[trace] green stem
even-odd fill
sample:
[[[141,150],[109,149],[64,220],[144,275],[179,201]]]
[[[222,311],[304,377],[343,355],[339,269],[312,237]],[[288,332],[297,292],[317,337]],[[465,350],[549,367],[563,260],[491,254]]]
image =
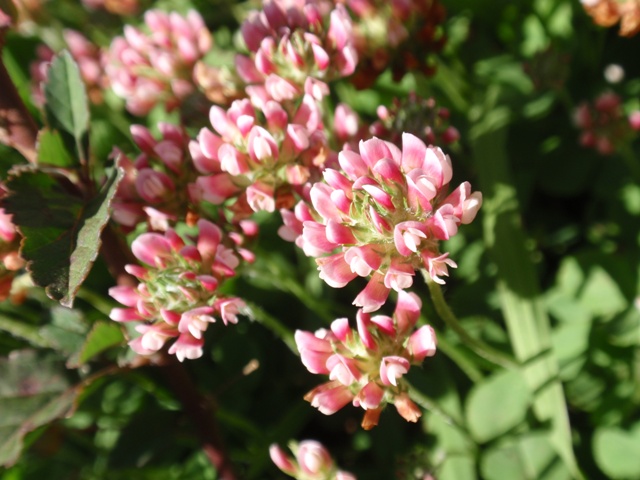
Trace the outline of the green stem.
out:
[[[436,311],[440,317],[447,325],[450,328],[457,333],[461,340],[473,351],[479,356],[491,362],[508,369],[518,368],[518,364],[509,356],[504,353],[497,350],[483,342],[471,336],[461,324],[446,302],[439,284],[433,281],[426,271],[421,270],[430,292],[431,297]]]
[[[482,380],[483,376],[482,372],[475,365],[475,364],[465,357],[465,355],[449,342],[444,336],[444,334],[434,329],[436,333],[438,351],[441,351],[462,370],[473,383],[476,383]]]
[[[413,401],[421,407],[434,413],[441,417],[446,423],[455,427],[461,431],[467,433],[466,428],[457,420],[450,415],[436,402],[418,390],[405,380],[402,381],[408,388],[408,394],[412,401]]]
[[[275,317],[271,315],[261,308],[254,304],[249,302],[246,302],[251,312],[253,318],[274,332],[289,348],[293,352],[298,356],[298,350],[294,339],[294,335],[292,331]]]

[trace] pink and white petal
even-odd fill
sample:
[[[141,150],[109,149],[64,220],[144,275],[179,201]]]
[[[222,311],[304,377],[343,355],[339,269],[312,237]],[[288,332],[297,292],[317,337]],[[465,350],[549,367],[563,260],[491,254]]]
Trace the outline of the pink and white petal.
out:
[[[407,345],[407,349],[415,362],[422,362],[425,357],[435,355],[437,343],[435,332],[431,326],[423,326],[415,331],[410,337]]]
[[[394,316],[399,335],[409,332],[415,325],[419,319],[422,305],[420,298],[415,293],[411,292],[399,291]]]
[[[304,244],[303,248],[307,246],[311,247],[315,251],[319,251],[329,253],[339,246],[338,245],[328,240],[326,234],[326,226],[314,221],[305,221],[303,224],[303,228],[302,237]]]
[[[427,148],[423,141],[414,135],[409,133],[402,133],[402,170],[406,173],[418,168],[422,167],[425,157]]]
[[[405,374],[409,371],[410,365],[409,361],[405,358],[400,356],[386,356],[382,358],[380,365],[380,376],[382,383],[388,386],[390,385],[397,386],[397,381]]]
[[[313,407],[318,409],[322,414],[329,415],[335,413],[352,401],[354,397],[349,388],[336,381],[330,381],[315,388],[305,395],[304,399],[310,402]]]
[[[354,301],[353,304],[359,307],[366,313],[375,311],[385,304],[390,291],[391,290],[384,285],[384,277],[381,273],[377,272],[372,276],[367,285],[358,295]]]
[[[320,273],[319,277],[325,281],[330,286],[334,288],[341,288],[345,286],[358,275],[350,270],[351,269],[344,259],[344,255],[343,252],[328,256],[316,259]]]
[[[144,233],[134,240],[131,247],[133,254],[141,261],[153,267],[165,267],[167,263],[172,257],[172,250],[170,242],[162,235],[155,233]]]

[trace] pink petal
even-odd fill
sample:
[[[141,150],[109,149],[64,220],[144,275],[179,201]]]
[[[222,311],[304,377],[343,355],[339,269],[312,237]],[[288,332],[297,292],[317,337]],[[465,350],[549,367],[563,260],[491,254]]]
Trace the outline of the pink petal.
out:
[[[354,396],[348,388],[336,381],[331,381],[317,387],[305,395],[304,399],[310,402],[313,407],[318,409],[322,414],[330,415],[336,412],[351,402]]]
[[[165,267],[168,260],[172,258],[172,249],[169,241],[162,235],[154,233],[144,233],[134,240],[131,247],[134,255],[141,261],[153,267]]]
[[[394,316],[398,330],[398,334],[402,334],[411,330],[419,319],[422,305],[420,298],[416,294],[411,292],[400,291],[398,294],[398,298],[395,311]]]
[[[353,304],[359,307],[366,313],[378,310],[386,301],[390,291],[384,284],[384,276],[377,272],[374,273],[364,290],[360,292],[354,301]]]
[[[325,257],[316,259],[320,273],[320,278],[324,280],[327,284],[334,288],[341,288],[345,286],[358,275],[352,272],[350,266],[345,262],[343,252]]]
[[[433,356],[436,352],[437,341],[435,333],[432,327],[428,326],[423,326],[412,334],[407,345],[407,349],[415,362],[422,362],[423,359],[428,356]]]

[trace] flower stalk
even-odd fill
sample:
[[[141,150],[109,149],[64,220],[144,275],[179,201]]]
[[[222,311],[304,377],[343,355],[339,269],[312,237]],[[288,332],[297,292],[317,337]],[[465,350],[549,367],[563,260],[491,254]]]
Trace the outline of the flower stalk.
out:
[[[439,284],[432,280],[428,273],[423,268],[421,271],[426,282],[436,311],[440,317],[446,324],[450,328],[458,334],[461,340],[473,351],[479,356],[495,364],[508,369],[512,369],[518,366],[516,361],[504,353],[497,350],[483,342],[471,336],[460,323],[456,316],[446,302]]]

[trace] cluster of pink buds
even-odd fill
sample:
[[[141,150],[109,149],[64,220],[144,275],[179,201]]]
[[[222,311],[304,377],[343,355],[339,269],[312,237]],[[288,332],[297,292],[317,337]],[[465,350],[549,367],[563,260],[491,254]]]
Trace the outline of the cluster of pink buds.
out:
[[[31,82],[31,98],[36,106],[41,107],[45,104],[44,85],[49,75],[47,75],[49,66],[55,54],[53,50],[46,45],[42,44],[36,48],[36,53],[37,59],[32,62],[29,67]]]
[[[195,90],[193,75],[194,66],[212,46],[212,38],[201,16],[193,9],[184,17],[175,12],[167,13],[157,10],[150,10],[145,13],[145,21],[149,34],[129,25],[124,27],[124,37],[118,37],[114,39],[106,56],[106,64],[105,69],[115,93],[126,100],[126,108],[135,115],[145,115],[157,104],[163,104],[168,111],[179,106],[184,99]]]
[[[82,3],[87,7],[91,9],[104,9],[111,13],[118,15],[134,15],[138,11],[140,6],[138,0],[82,0]]]
[[[613,154],[618,146],[630,140],[634,133],[640,131],[640,111],[635,111],[628,116],[624,115],[621,104],[621,99],[616,93],[607,92],[598,97],[593,104],[584,102],[579,105],[574,116],[575,123],[583,131],[580,138],[580,144],[586,147],[593,148],[603,155]]]
[[[310,202],[300,201],[293,212],[282,210],[284,224],[279,233],[284,239],[296,241],[307,256],[316,257],[321,276],[331,287],[341,288],[358,276],[371,277],[365,289],[356,297],[354,304],[363,308],[364,312],[373,312],[384,304],[391,289],[398,291],[411,287],[416,269],[425,269],[434,282],[445,283],[440,277],[448,274],[448,268],[457,266],[446,254],[439,251],[439,242],[454,237],[460,224],[468,224],[473,220],[482,203],[481,192],[472,193],[470,184],[466,181],[448,195],[448,186],[453,174],[450,158],[437,147],[429,146],[413,135],[406,133],[402,137],[402,151],[392,143],[375,138],[359,143],[359,153],[344,149],[339,155],[340,171],[328,168],[323,171],[326,183],[315,183],[309,193]]]
[[[102,100],[102,92],[106,86],[106,80],[102,65],[102,51],[78,31],[66,29],[62,32],[67,48],[78,65],[82,79],[85,84],[89,98],[94,104],[100,104]],[[48,67],[54,56],[54,51],[45,45],[41,45],[36,48],[37,59],[30,66],[32,85],[32,97],[36,105],[41,106],[45,103],[43,85],[47,78]]]
[[[265,90],[268,97],[279,102],[301,96],[306,81],[309,77],[326,81],[350,75],[354,72],[357,62],[357,54],[353,45],[351,20],[343,5],[338,4],[329,12],[329,5],[305,0],[290,1],[282,0],[265,0],[262,11],[252,11],[240,28],[246,45],[250,52],[250,57],[239,55],[236,59],[236,67],[243,80],[253,86],[247,87],[247,92],[253,97],[257,95],[256,90]]]
[[[345,4],[354,17],[353,23],[354,41],[360,60],[353,81],[359,88],[365,88],[371,85],[387,67],[391,67],[394,79],[399,80],[408,70],[418,70],[428,75],[433,74],[434,70],[430,56],[440,51],[444,45],[445,39],[441,26],[445,18],[445,10],[438,0],[344,0]]]
[[[0,208],[0,301],[7,299],[9,296],[16,271],[20,270],[24,265],[24,260],[20,257],[19,252],[20,237],[12,220],[12,215],[6,213],[4,209]],[[4,197],[6,193],[4,187],[0,184],[0,198]]]
[[[119,165],[124,168],[126,174],[119,186],[118,191],[113,203],[113,218],[127,229],[132,229],[143,220],[148,220],[151,230],[166,231],[170,224],[182,219],[185,213],[194,210],[194,203],[190,197],[188,185],[196,180],[198,174],[193,169],[189,146],[190,138],[183,128],[167,123],[162,122],[157,125],[162,137],[157,141],[147,128],[141,125],[131,125],[131,133],[134,141],[142,153],[133,161],[117,149],[113,153],[120,158]]]
[[[210,119],[215,133],[204,127],[198,137],[202,156],[194,156],[196,167],[203,175],[196,182],[197,197],[218,205],[231,197],[242,195],[242,200],[238,205],[246,204],[249,208],[248,213],[262,210],[272,212],[277,208],[291,208],[294,203],[292,188],[300,188],[308,181],[320,178],[319,167],[323,165],[327,154],[325,135],[321,128],[321,116],[316,100],[306,93],[296,111],[288,113],[279,102],[268,100],[261,109],[266,121],[261,120],[254,107],[248,99],[236,100],[227,111],[215,105],[210,110]]]
[[[404,101],[395,99],[391,108],[383,106],[378,107],[377,112],[379,120],[371,125],[370,132],[375,136],[397,144],[401,141],[402,132],[407,132],[415,135],[431,145],[448,145],[457,141],[460,137],[458,130],[449,124],[450,111],[443,107],[438,107],[434,98],[422,99],[414,93],[410,93]]]
[[[125,321],[144,322],[135,328],[142,335],[129,342],[132,349],[142,355],[149,355],[159,351],[169,339],[176,339],[169,349],[169,354],[175,354],[179,360],[200,358],[203,354],[204,334],[210,324],[216,322],[216,317],[221,318],[224,324],[237,323],[237,315],[246,310],[245,302],[236,297],[228,297],[219,293],[218,288],[224,280],[234,275],[239,262],[232,250],[224,245],[222,232],[217,226],[203,218],[197,222],[198,236],[193,244],[187,243],[172,228],[163,233],[144,233],[132,242],[132,252],[145,266],[127,264],[126,270],[140,280],[138,287],[118,286],[110,288],[109,295],[128,308],[113,308],[110,318],[120,322]]]
[[[280,447],[276,444],[271,445],[269,450],[270,456],[275,465],[283,472],[297,480],[356,480],[356,477],[349,473],[338,470],[330,454],[322,444],[313,440],[306,440],[299,442],[290,442],[289,447],[296,458],[291,457]]]
[[[357,330],[351,329],[346,318],[336,319],[329,330],[320,330],[316,332],[296,331],[295,338],[302,362],[311,373],[329,375],[329,381],[311,390],[304,398],[326,415],[333,414],[350,402],[366,411],[361,426],[368,430],[377,425],[381,410],[389,403],[394,404],[399,414],[408,421],[416,422],[421,415],[421,411],[408,396],[408,389],[402,378],[409,370],[411,365],[420,365],[426,356],[434,356],[436,349],[436,340],[434,331],[429,325],[413,330],[420,315],[421,301],[414,293],[400,292],[393,317],[378,315],[372,316],[359,309],[357,316]]]

